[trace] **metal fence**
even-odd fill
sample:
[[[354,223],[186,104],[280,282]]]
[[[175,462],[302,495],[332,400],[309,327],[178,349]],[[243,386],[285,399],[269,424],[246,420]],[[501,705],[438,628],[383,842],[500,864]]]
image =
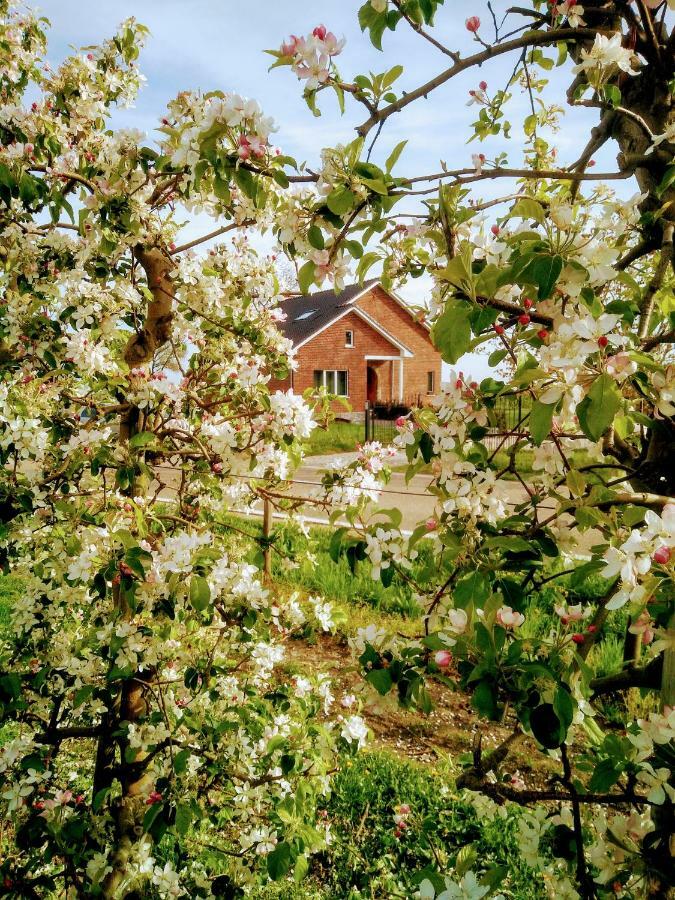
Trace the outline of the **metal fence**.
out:
[[[522,435],[522,430],[519,425],[527,411],[521,397],[501,397],[496,400],[494,407],[495,424],[482,439],[488,450],[509,449]],[[407,415],[412,405],[400,404],[372,404],[366,403],[364,411],[364,442],[377,441],[383,444],[391,444],[398,432],[395,422],[398,417]]]

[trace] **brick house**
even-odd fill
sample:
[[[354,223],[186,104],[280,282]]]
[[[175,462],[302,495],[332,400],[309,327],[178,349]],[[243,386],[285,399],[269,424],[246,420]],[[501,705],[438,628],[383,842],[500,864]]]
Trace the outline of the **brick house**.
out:
[[[287,318],[279,327],[293,343],[298,366],[288,379],[271,381],[271,390],[293,390],[298,394],[313,386],[325,386],[328,392],[348,398],[354,415],[361,414],[366,403],[424,403],[426,397],[439,390],[441,377],[441,357],[431,343],[428,327],[416,320],[412,311],[400,298],[382,288],[376,279],[361,285],[349,285],[337,295],[333,290],[290,296],[282,305]],[[336,411],[344,407],[336,405]]]

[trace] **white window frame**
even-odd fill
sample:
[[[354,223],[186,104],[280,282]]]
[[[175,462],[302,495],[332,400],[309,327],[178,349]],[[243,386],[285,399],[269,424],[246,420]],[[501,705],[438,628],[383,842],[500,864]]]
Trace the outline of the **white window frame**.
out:
[[[337,396],[349,397],[349,370],[314,370],[315,377],[317,372],[321,373],[320,385],[330,394]],[[345,375],[345,386],[346,392],[343,394],[338,393],[338,374],[343,371]]]
[[[350,349],[355,347],[354,334],[353,330],[349,329],[351,330],[346,330],[345,335],[345,347]]]

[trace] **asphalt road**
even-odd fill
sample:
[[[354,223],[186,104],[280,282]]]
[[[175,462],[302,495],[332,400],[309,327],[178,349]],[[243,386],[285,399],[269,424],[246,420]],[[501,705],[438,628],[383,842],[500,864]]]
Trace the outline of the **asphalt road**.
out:
[[[380,494],[378,504],[371,504],[371,508],[396,508],[402,512],[402,530],[410,532],[421,522],[434,516],[436,498],[425,491],[432,478],[427,475],[416,475],[407,484],[403,472],[393,472],[390,481]],[[297,471],[287,491],[288,495],[294,497],[310,497],[318,494],[322,475],[331,464],[339,461],[343,464],[354,458],[356,454],[343,453],[308,458]],[[528,497],[525,489],[517,483],[502,482],[501,487],[506,502],[512,506],[522,502]],[[300,512],[308,522],[315,524],[329,524],[328,515],[314,504],[308,503],[300,507]],[[163,496],[170,497],[173,493],[170,473],[163,478],[168,484]],[[404,454],[392,459],[392,466],[402,465],[405,461]],[[262,515],[262,503],[254,507],[255,514]],[[284,513],[275,513],[275,518],[284,518]],[[336,524],[348,524],[345,520]]]

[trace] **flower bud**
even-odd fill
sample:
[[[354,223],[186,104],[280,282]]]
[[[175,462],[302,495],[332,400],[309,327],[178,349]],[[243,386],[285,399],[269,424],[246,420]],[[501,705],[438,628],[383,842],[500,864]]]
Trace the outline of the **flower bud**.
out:
[[[438,667],[442,669],[446,668],[451,664],[452,656],[450,652],[446,650],[439,650],[434,655],[434,661]]]
[[[653,555],[653,560],[657,563],[662,565],[666,565],[670,560],[671,556],[671,552],[669,548],[665,546],[662,546],[657,549]]]

